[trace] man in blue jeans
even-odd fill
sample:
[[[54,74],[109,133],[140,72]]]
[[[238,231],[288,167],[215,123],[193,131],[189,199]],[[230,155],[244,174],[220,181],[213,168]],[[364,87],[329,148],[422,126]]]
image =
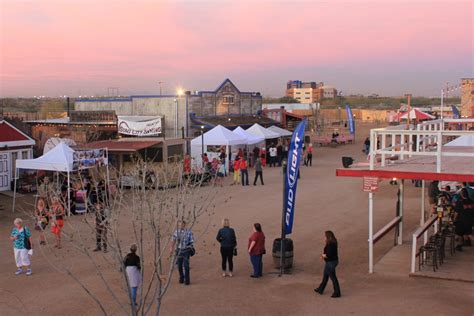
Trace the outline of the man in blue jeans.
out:
[[[190,259],[191,253],[193,246],[194,241],[192,231],[186,228],[186,223],[184,220],[177,224],[180,226],[173,234],[172,239],[173,242],[171,247],[172,251],[175,251],[177,255],[177,261],[179,276],[179,283],[181,284],[190,285]]]

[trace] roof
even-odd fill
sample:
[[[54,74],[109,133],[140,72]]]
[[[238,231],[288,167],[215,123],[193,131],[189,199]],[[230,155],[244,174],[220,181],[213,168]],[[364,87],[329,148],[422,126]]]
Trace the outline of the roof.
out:
[[[47,119],[43,120],[35,120],[25,121],[25,123],[30,124],[55,124],[74,125],[117,125],[117,122],[111,121],[77,121],[71,122],[69,118],[67,117],[66,117],[64,118]]]
[[[14,147],[17,146],[31,146],[35,144],[35,141],[30,137],[11,124],[4,120],[0,121],[0,146]]]
[[[360,167],[341,169],[336,170],[336,176],[357,177],[367,177],[392,178],[404,179],[425,180],[455,181],[462,182],[474,182],[474,171],[473,156],[442,156],[441,161],[441,172],[436,172],[436,156],[416,156],[399,161],[395,161],[391,164],[384,166],[376,165],[374,170],[370,170],[368,165]],[[443,152],[460,153],[474,153],[474,147],[443,146]]]
[[[129,138],[125,139],[107,140],[93,142],[86,144],[81,147],[92,149],[107,148],[109,152],[134,152],[154,146],[162,143],[162,140],[144,140]]]
[[[215,116],[201,117],[191,116],[191,119],[195,125],[205,125],[206,129],[211,128],[218,125],[221,125],[228,128],[232,128],[240,126],[244,127],[249,127],[256,123],[265,126],[274,125],[280,123],[269,118],[264,116],[254,115],[232,115],[230,116]]]

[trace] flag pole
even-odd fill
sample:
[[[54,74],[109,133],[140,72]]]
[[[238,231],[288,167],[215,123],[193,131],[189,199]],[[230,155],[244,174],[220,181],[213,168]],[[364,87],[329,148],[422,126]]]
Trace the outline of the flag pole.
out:
[[[286,236],[285,233],[285,216],[286,212],[285,205],[285,192],[286,180],[285,182],[286,174],[287,164],[284,160],[283,165],[283,178],[282,176],[283,181],[282,200],[282,215],[281,230],[281,234],[280,255],[280,271],[279,276],[280,278],[283,274],[283,264],[284,248],[283,243]]]

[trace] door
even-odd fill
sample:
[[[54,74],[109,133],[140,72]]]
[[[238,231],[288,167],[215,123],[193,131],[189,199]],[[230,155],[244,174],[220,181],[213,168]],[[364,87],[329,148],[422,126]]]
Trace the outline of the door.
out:
[[[10,190],[10,183],[9,164],[9,154],[7,153],[0,153],[0,191]]]

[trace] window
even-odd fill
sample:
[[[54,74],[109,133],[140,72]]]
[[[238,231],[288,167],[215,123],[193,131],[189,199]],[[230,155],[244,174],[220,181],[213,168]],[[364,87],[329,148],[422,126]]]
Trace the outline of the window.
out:
[[[12,170],[15,170],[16,166],[16,162],[18,155],[18,153],[16,152],[12,152],[11,155]]]
[[[301,92],[296,92],[296,94],[301,94]]]
[[[305,94],[310,94],[310,92],[305,92]]]
[[[29,158],[28,155],[28,151],[22,151],[22,159],[28,159]]]
[[[234,104],[234,96],[226,95],[228,96],[224,96],[223,99],[223,103],[226,104]]]
[[[305,99],[310,99],[310,97],[305,97]]]

